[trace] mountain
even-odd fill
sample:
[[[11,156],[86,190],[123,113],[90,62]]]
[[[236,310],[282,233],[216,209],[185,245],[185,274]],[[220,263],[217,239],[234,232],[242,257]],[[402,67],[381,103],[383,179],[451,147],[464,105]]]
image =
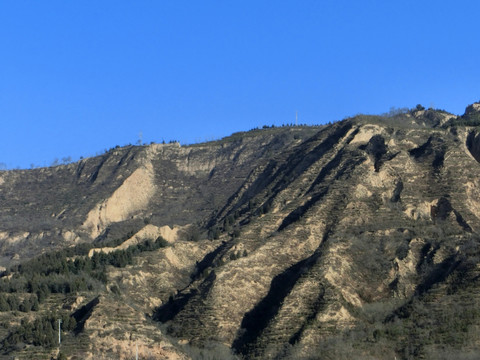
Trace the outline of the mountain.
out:
[[[114,148],[100,156],[50,168],[0,172],[0,265],[5,268],[0,282],[0,317],[5,327],[0,333],[5,358],[132,358],[137,348],[142,358],[348,359],[477,358],[480,353],[478,331],[480,324],[479,250],[480,212],[480,138],[477,121],[480,117],[480,104],[469,105],[463,117],[424,107],[377,116],[358,115],[329,125],[273,127],[235,134],[222,140],[188,146],[157,144]],[[64,320],[63,340],[58,353],[55,337],[58,317]]]

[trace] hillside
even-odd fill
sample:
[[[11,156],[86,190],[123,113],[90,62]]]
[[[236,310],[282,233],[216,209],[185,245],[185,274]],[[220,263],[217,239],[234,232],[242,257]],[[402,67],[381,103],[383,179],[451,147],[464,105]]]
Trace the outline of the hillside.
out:
[[[480,104],[472,104],[460,118],[444,111],[419,108],[386,116],[361,115],[322,127],[281,127],[239,133],[218,141],[188,146],[176,144],[118,148],[94,158],[52,168],[0,172],[0,265],[7,269],[0,280],[0,317],[6,328],[0,330],[4,358],[49,358],[53,356],[75,359],[98,358],[132,358],[138,345],[140,357],[180,359],[196,358],[355,359],[405,359],[478,358],[480,351],[478,332],[480,324],[479,250],[480,212],[480,131],[476,126]],[[51,334],[58,330],[55,320],[61,316],[65,324],[60,354]],[[41,330],[51,335],[39,339]]]

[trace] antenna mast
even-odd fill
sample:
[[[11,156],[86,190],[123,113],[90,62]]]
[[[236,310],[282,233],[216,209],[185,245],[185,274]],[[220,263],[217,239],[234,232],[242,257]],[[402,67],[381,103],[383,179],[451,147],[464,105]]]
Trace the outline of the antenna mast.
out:
[[[295,126],[298,126],[298,111],[296,111],[296,117]]]
[[[61,319],[58,319],[59,328],[58,337],[59,347],[61,343],[61,321],[62,323]]]

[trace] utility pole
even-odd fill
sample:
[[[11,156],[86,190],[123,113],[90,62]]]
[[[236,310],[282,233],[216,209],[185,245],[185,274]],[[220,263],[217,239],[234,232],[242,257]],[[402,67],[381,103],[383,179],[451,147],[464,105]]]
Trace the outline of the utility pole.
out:
[[[298,126],[298,111],[296,111],[296,117],[295,126]]]
[[[61,343],[61,319],[58,319],[59,328],[58,337],[59,347]]]

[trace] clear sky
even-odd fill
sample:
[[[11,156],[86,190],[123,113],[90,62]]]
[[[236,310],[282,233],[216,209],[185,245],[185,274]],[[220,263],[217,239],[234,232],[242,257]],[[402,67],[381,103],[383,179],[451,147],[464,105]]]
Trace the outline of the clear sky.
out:
[[[360,113],[376,114],[386,112],[392,107],[413,107],[419,103],[462,115],[466,106],[480,99],[479,1],[366,0],[266,1],[180,1],[105,1],[42,1],[6,0],[0,3],[0,164],[9,168],[50,165],[55,158],[90,156],[112,147],[137,142],[141,131],[143,142],[177,140],[184,144],[220,138],[234,132],[274,124],[293,123],[298,110],[300,123],[320,124]]]

